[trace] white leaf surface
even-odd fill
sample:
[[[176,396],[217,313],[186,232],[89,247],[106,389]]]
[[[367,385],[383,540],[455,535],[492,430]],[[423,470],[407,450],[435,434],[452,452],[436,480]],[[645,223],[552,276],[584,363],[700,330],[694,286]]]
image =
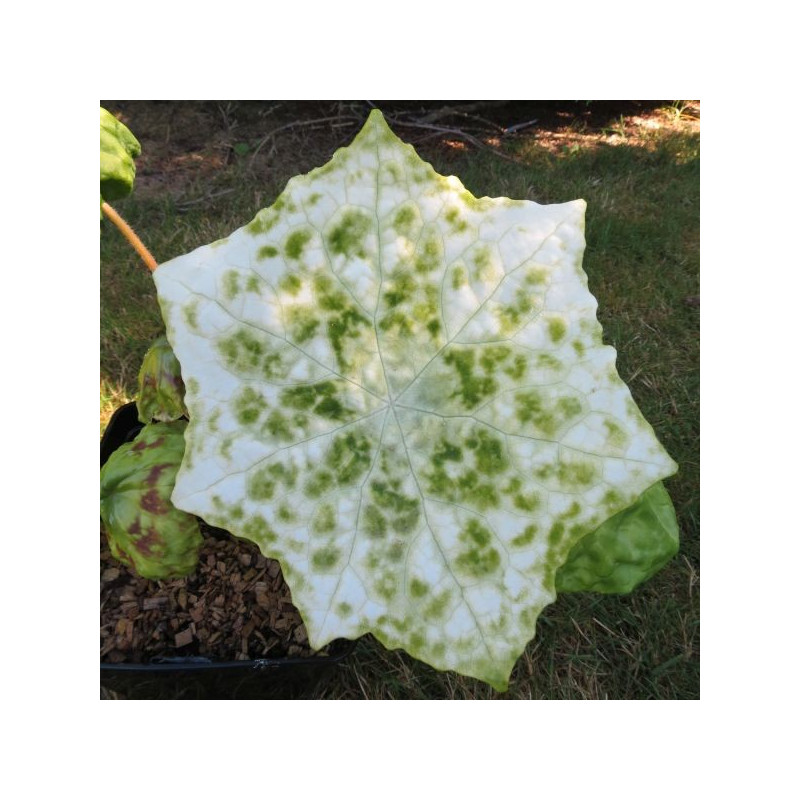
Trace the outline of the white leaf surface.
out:
[[[291,180],[275,204],[229,237],[162,265],[154,274],[170,341],[181,365],[190,417],[185,457],[176,482],[174,505],[257,543],[265,554],[279,560],[314,647],[371,632],[389,648],[399,648],[440,669],[452,669],[504,689],[514,663],[534,634],[537,615],[555,597],[554,576],[573,544],[676,469],[616,372],[614,348],[605,346],[582,264],[585,202],[552,205],[472,196],[456,178],[440,176],[394,135],[376,110],[354,141],[323,167]]]

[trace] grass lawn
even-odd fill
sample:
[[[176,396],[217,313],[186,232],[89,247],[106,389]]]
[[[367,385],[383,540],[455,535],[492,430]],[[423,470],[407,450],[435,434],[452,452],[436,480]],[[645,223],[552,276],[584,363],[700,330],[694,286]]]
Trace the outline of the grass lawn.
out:
[[[366,636],[326,684],[306,697],[337,699],[699,699],[699,286],[700,196],[699,103],[510,103],[441,116],[408,103],[379,104],[396,131],[442,174],[456,174],[472,193],[552,203],[582,198],[588,203],[584,265],[607,342],[618,349],[618,371],[659,438],[681,469],[665,483],[676,507],[681,533],[681,551],[661,573],[627,597],[562,594],[539,618],[536,636],[516,665],[508,693],[500,694],[479,681],[439,672]],[[160,262],[225,236],[250,221],[258,210],[271,204],[292,176],[326,163],[336,148],[349,143],[370,109],[366,103],[102,102],[103,106],[120,117],[143,144],[133,196],[114,204]],[[137,371],[146,348],[163,330],[151,276],[113,226],[104,221],[101,238],[101,350],[100,431],[116,407],[135,397]],[[412,126],[427,113],[430,127]],[[509,133],[506,128],[538,120]]]

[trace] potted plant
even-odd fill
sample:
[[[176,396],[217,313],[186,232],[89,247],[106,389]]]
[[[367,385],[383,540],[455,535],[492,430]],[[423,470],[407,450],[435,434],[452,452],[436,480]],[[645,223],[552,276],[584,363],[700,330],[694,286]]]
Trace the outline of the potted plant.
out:
[[[614,349],[604,345],[582,261],[584,201],[546,206],[503,198],[476,198],[454,177],[442,177],[394,134],[376,109],[351,145],[336,152],[328,164],[290,181],[275,203],[227,238],[158,266],[151,263],[167,334],[140,375],[140,398],[159,397],[143,414],[144,429],[101,472],[103,507],[112,553],[158,582],[167,567],[185,577],[201,564],[199,530],[253,543],[249,555],[278,563],[314,650],[371,633],[388,648],[399,648],[435,667],[473,676],[503,692],[516,659],[534,635],[537,615],[561,591],[627,592],[659,570],[677,551],[677,523],[663,481],[677,470],[616,372]],[[115,138],[130,162],[136,148],[124,134]],[[181,607],[179,588],[171,611]]]
[[[143,696],[258,697],[268,692],[288,697],[318,682],[353,650],[353,642],[341,640],[317,653],[310,648],[303,625],[276,561],[264,557],[252,543],[234,537],[172,507],[169,497],[183,450],[183,432],[187,419],[180,368],[164,336],[150,346],[139,371],[137,401],[119,407],[109,421],[101,441],[101,684],[107,689]],[[150,270],[156,267],[155,259],[108,202],[132,191],[139,143],[126,127],[101,108],[101,211],[117,225]]]

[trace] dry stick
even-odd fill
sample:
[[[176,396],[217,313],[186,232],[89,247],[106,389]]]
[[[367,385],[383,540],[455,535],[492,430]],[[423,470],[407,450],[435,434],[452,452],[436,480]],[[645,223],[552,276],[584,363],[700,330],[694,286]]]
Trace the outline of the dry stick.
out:
[[[308,120],[301,120],[292,122],[282,125],[266,134],[259,143],[252,154],[251,159],[251,165],[266,142],[273,138],[278,133],[290,129],[298,127],[313,126],[325,123],[352,119],[354,124],[360,120],[354,116],[352,118],[341,115],[338,116],[331,116]]]
[[[409,127],[413,127],[435,131],[464,139],[474,145],[510,162],[524,165],[524,162],[486,144],[476,137],[458,128],[427,124],[416,121],[404,121],[397,119],[391,119],[390,123]]]
[[[141,258],[150,271],[155,271],[158,265],[155,259],[130,226],[107,202],[103,201],[101,207],[103,212],[118,228],[129,243]]]

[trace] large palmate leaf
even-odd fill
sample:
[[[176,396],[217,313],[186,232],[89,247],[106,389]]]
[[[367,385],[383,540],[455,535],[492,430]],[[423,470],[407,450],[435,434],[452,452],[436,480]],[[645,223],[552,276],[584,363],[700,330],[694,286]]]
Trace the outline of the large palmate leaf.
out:
[[[615,371],[615,351],[604,344],[582,265],[584,201],[552,205],[472,196],[456,178],[440,176],[394,135],[376,110],[350,146],[337,152],[326,166],[291,180],[275,204],[230,237],[160,266],[154,274],[170,341],[181,365],[190,420],[186,450],[172,499],[175,505],[259,544],[266,555],[279,559],[314,646],[371,632],[389,648],[400,648],[440,669],[453,669],[504,689],[517,658],[534,634],[538,613],[555,598],[555,574],[574,544],[676,469]]]

